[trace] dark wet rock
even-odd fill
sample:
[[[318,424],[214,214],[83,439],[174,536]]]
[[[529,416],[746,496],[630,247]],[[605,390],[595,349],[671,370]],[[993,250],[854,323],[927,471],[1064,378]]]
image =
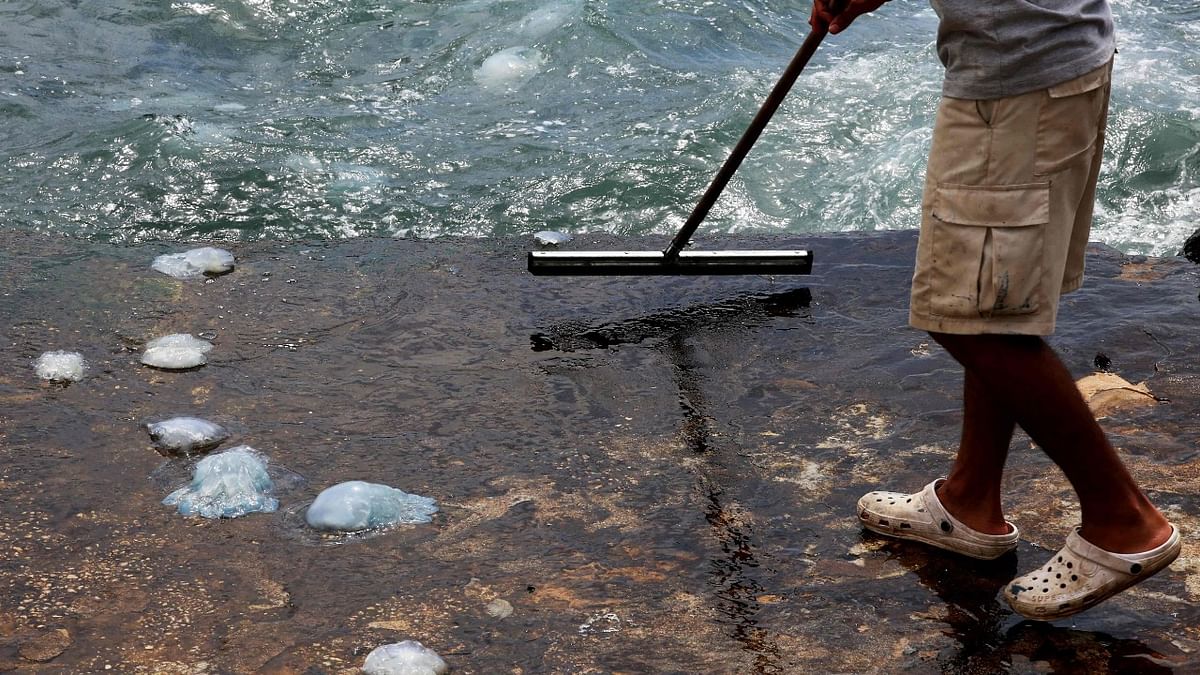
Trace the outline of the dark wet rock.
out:
[[[1194,263],[1200,263],[1200,229],[1199,229],[1189,237],[1185,242],[1181,251],[1182,255]]]
[[[21,657],[29,661],[42,663],[52,661],[66,651],[74,642],[68,630],[59,628],[46,631],[21,642],[18,651]]]
[[[296,284],[256,282],[266,262],[216,283],[184,286],[145,269],[148,248],[83,243],[80,240],[0,231],[0,609],[18,612],[12,636],[0,637],[0,670],[33,671],[37,666],[17,654],[30,626],[55,626],[67,615],[74,643],[45,672],[185,672],[204,661],[208,672],[341,673],[360,666],[375,647],[412,639],[434,646],[461,672],[1194,672],[1200,655],[1200,555],[1193,545],[1175,565],[1142,586],[1061,625],[1021,625],[997,591],[1058,547],[1078,517],[1077,502],[1061,473],[1022,436],[1013,441],[1004,501],[1024,540],[1013,555],[993,566],[864,533],[853,510],[865,490],[918,488],[947,469],[959,439],[962,369],[926,335],[905,327],[916,234],[724,237],[703,247],[760,250],[762,247],[815,251],[814,275],[774,278],[532,278],[523,255],[535,242],[520,240],[360,240],[331,243],[244,243],[245,260],[269,261],[277,279],[296,279]],[[1163,506],[1184,532],[1200,532],[1200,267],[1178,257],[1137,261],[1103,245],[1088,248],[1088,278],[1081,290],[1064,297],[1053,344],[1077,378],[1094,370],[1101,349],[1113,362],[1111,371],[1169,401],[1113,411],[1101,422],[1154,502]],[[304,500],[316,493],[280,494],[280,515],[229,520],[181,519],[154,502],[188,478],[185,461],[165,460],[142,447],[148,440],[136,423],[199,410],[217,420],[237,420],[271,454],[323,486],[365,475],[439,498],[435,523],[389,530],[375,538],[315,536],[303,521]],[[218,336],[224,357],[217,365],[182,374],[139,367],[134,357],[102,366],[96,385],[50,389],[29,376],[29,363],[55,335],[93,336],[86,354],[118,354],[149,336],[182,330]],[[594,250],[659,250],[667,243],[583,234],[571,245]],[[486,607],[502,598],[516,607],[500,621]],[[162,485],[149,478],[167,464],[175,472]]]

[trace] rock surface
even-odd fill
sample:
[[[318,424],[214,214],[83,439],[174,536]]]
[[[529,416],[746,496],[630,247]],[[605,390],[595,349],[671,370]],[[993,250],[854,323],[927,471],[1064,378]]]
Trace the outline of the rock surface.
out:
[[[1200,228],[1186,240],[1182,249],[1181,254],[1193,263],[1200,263]]]
[[[74,642],[68,630],[59,628],[43,632],[20,643],[19,650],[20,656],[29,661],[43,663],[54,660],[66,651]]]
[[[1093,413],[1098,417],[1103,417],[1119,410],[1156,405],[1158,401],[1150,391],[1144,382],[1136,385],[1113,373],[1094,373],[1078,380],[1077,385]]]
[[[533,239],[357,239],[331,243],[246,242],[242,272],[192,285],[145,272],[147,247],[94,245],[72,238],[0,232],[0,317],[0,430],[0,672],[125,673],[351,673],[380,645],[412,638],[434,647],[461,673],[871,673],[1196,672],[1200,653],[1200,539],[1185,535],[1181,559],[1143,585],[1067,622],[1024,623],[997,597],[1001,586],[1057,549],[1079,515],[1072,488],[1044,455],[1018,434],[1006,468],[1004,503],[1024,536],[1014,556],[984,564],[864,533],[853,514],[858,496],[876,488],[916,490],[949,466],[959,438],[962,371],[927,335],[906,328],[914,233],[787,237],[705,236],[702,248],[813,250],[816,262],[810,277],[550,278],[529,276],[523,261]],[[1184,533],[1200,531],[1200,415],[1200,267],[1179,257],[1136,259],[1093,246],[1083,289],[1065,296],[1052,343],[1076,379],[1092,374],[1101,351],[1125,381],[1144,384],[1163,403],[1114,411],[1100,421],[1134,476]],[[314,491],[281,492],[279,512],[232,519],[182,518],[158,503],[185,475],[158,482],[161,466],[187,467],[148,451],[139,422],[190,410],[216,420],[237,420],[272,457],[322,487],[357,475],[438,495],[440,513],[430,526],[396,528],[374,537],[318,537],[297,510]],[[219,334],[225,361],[188,374],[153,370],[115,358],[80,386],[48,387],[31,375],[30,360],[65,336],[86,354],[129,354],[143,338],[185,328]],[[69,628],[75,643],[45,667],[23,659],[18,644],[39,626]],[[654,250],[666,241],[577,235],[580,250]],[[501,621],[485,611],[499,597],[517,609]]]

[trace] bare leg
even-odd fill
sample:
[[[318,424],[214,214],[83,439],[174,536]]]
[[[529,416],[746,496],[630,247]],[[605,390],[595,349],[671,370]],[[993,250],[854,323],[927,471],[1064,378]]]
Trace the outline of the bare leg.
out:
[[[980,431],[1004,429],[1000,422],[1007,416],[1021,426],[1066,475],[1081,502],[1083,538],[1110,552],[1131,553],[1149,550],[1166,541],[1172,531],[1170,525],[1142,493],[1116,453],[1079,393],[1072,376],[1045,341],[1035,336],[932,334],[982,387],[984,394],[966,399],[974,403],[988,400],[1002,410],[964,423],[964,440],[969,426]],[[998,492],[997,459],[998,436],[981,444],[965,443],[969,453],[954,465],[963,477],[963,486],[985,486],[973,499],[986,495],[988,486],[995,485]],[[958,491],[963,490],[956,481],[947,495],[947,508],[962,520]],[[1005,436],[1005,455],[1011,431]],[[984,498],[998,506],[998,499]],[[990,451],[970,449],[991,447]]]
[[[985,534],[1004,534],[1011,531],[1003,516],[1000,496],[1001,478],[1016,423],[1005,407],[997,403],[977,376],[967,370],[964,380],[964,413],[960,446],[953,466],[946,481],[938,487],[938,497],[949,512],[969,527]]]

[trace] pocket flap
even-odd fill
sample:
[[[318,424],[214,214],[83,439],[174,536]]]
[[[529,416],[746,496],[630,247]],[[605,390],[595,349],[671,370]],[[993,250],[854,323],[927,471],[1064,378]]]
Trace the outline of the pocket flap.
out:
[[[988,186],[938,185],[932,211],[933,217],[944,222],[964,225],[994,227],[1020,227],[1049,223],[1049,182],[1029,184]]]

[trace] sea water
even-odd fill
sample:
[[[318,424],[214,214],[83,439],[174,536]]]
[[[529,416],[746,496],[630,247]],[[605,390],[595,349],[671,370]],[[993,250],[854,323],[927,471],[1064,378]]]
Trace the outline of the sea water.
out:
[[[677,230],[807,32],[808,1],[716,3],[630,0],[331,0],[162,2],[37,0],[0,6],[0,200],[4,225],[122,243],[169,238],[213,241],[327,239],[361,236],[528,235],[540,231],[666,234]],[[841,35],[829,36],[699,232],[703,240],[735,232],[797,233],[911,228],[916,225],[924,164],[942,71],[933,47],[936,19],[926,2],[891,2]],[[1200,8],[1194,0],[1113,1],[1121,49],[1115,65],[1113,106],[1093,237],[1129,252],[1174,254],[1200,219]]]

